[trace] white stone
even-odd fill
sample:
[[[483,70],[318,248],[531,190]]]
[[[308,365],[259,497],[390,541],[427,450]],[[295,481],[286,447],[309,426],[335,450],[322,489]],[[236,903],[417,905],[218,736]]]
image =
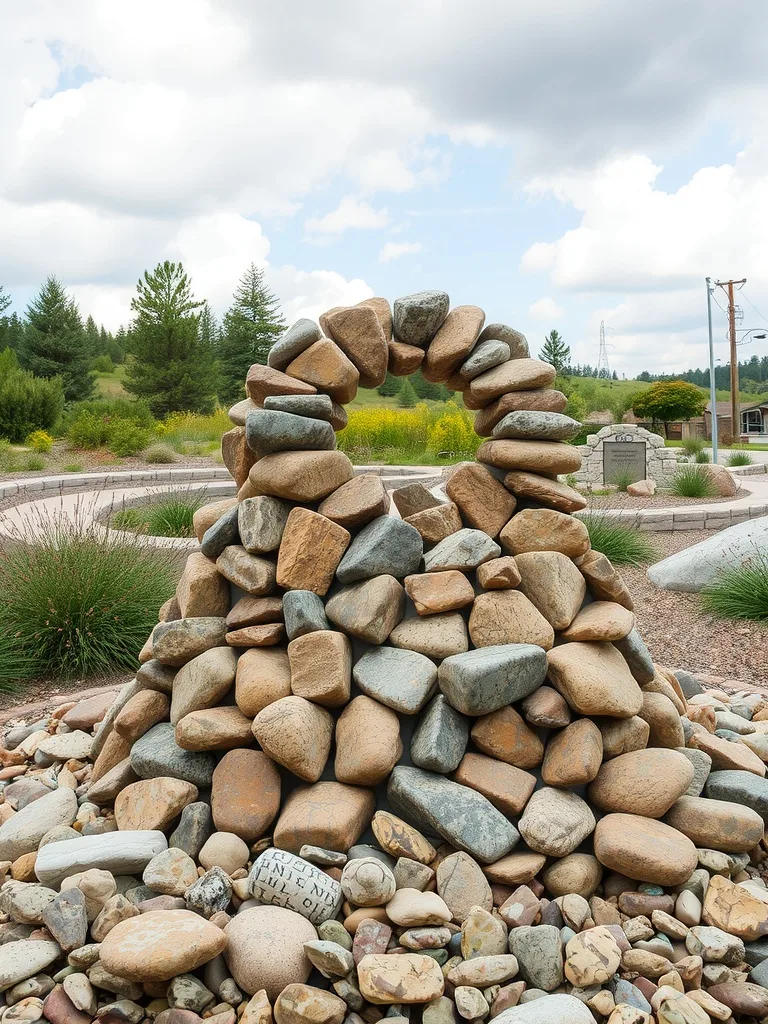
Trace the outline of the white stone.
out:
[[[36,851],[43,836],[49,831],[59,825],[71,826],[75,819],[78,809],[77,799],[73,790],[65,788],[53,791],[28,805],[14,815],[0,827],[0,860],[14,861],[22,855]]]
[[[248,885],[251,895],[261,903],[286,908],[300,914],[313,924],[317,925],[335,916],[342,900],[342,890],[338,882],[313,864],[285,851],[275,848],[269,848],[254,861],[249,877]]]
[[[47,844],[39,851],[34,870],[39,880],[45,884],[56,885],[69,875],[93,868],[97,868],[123,875],[141,874],[152,858],[167,848],[167,839],[161,831],[118,831]]]
[[[25,939],[0,945],[0,993],[21,981],[33,976],[43,970],[62,954],[58,943],[51,941]]]
[[[494,1019],[497,1024],[595,1024],[595,1019],[586,1005],[575,997],[562,994],[544,996],[527,1003],[503,1011]]]
[[[663,589],[692,593],[699,591],[712,582],[720,570],[737,567],[758,555],[764,558],[768,557],[768,516],[744,522],[717,533],[701,542],[668,557],[650,567],[647,574],[652,583]]]
[[[38,749],[54,761],[66,761],[72,759],[83,761],[90,757],[93,744],[93,736],[79,729],[71,732],[65,732],[51,736],[40,743]]]

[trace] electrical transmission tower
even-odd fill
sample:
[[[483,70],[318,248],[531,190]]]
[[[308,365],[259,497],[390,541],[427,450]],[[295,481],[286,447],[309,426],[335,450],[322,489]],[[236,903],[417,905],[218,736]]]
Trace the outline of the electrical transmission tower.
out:
[[[600,328],[600,344],[598,361],[596,375],[599,378],[603,378],[610,379],[611,375],[608,359],[605,335],[605,326],[604,321],[601,321]]]

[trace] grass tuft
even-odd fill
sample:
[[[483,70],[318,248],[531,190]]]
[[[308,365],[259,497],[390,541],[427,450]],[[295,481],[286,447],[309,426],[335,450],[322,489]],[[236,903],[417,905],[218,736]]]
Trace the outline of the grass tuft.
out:
[[[136,655],[157,621],[158,608],[173,594],[179,571],[178,556],[170,549],[159,549],[138,536],[117,537],[103,530],[80,506],[72,519],[60,514],[33,517],[13,532],[0,555],[0,680],[5,686],[13,679],[83,677],[136,666]]]
[[[678,497],[704,498],[717,496],[717,489],[709,473],[697,464],[680,465],[673,478],[671,484],[671,492]]]
[[[112,515],[111,524],[114,529],[146,534],[157,537],[186,538],[194,536],[193,515],[207,500],[206,492],[188,490],[163,495],[143,506],[134,506],[119,510]]]
[[[754,461],[750,454],[745,451],[735,450],[730,452],[726,460],[726,465],[730,467],[746,466],[754,464]]]
[[[142,456],[143,460],[150,464],[170,464],[176,462],[176,454],[171,446],[167,444],[154,444],[147,448]]]
[[[613,563],[618,564],[638,566],[652,562],[658,557],[658,550],[648,539],[646,535],[634,527],[627,526],[616,516],[590,513],[579,517],[587,528],[592,548],[604,554]]]
[[[720,571],[712,583],[701,592],[703,608],[716,616],[725,618],[754,620],[764,622],[768,621],[768,556],[759,552],[744,565]]]

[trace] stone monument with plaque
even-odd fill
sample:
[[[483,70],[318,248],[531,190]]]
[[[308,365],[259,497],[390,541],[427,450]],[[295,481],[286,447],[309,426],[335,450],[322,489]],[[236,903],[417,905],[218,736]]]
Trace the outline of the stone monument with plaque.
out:
[[[674,449],[666,449],[664,438],[636,424],[617,424],[604,427],[595,434],[588,435],[586,443],[580,447],[582,458],[582,467],[576,475],[576,483],[597,486],[625,481],[634,482],[645,479],[653,479],[658,486],[668,486],[677,470],[680,453]]]

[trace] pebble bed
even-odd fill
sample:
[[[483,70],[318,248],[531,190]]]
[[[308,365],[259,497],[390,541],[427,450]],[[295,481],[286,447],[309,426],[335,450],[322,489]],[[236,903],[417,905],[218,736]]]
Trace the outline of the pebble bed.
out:
[[[577,470],[579,453],[566,442],[581,426],[562,414],[566,398],[552,388],[554,368],[530,358],[524,337],[471,305],[450,308],[447,294],[430,290],[389,302],[376,298],[293,325],[272,348],[268,366],[253,365],[221,450],[239,495],[199,509],[194,524],[202,549],[190,555],[177,589],[139,656],[140,668],[117,696],[102,693],[5,726],[0,749],[0,1024],[144,1024],[377,1024],[452,1024],[498,1020],[500,1024],[703,1024],[768,1020],[768,886],[764,817],[768,810],[768,699],[759,693],[706,691],[693,675],[655,664],[637,628],[630,592],[606,557],[590,550],[586,527],[571,515],[585,500],[556,477]],[[419,483],[394,491],[397,518],[378,474],[357,475],[334,441],[356,389],[419,367],[427,378],[462,391],[484,441],[476,461],[455,468],[441,502]]]

